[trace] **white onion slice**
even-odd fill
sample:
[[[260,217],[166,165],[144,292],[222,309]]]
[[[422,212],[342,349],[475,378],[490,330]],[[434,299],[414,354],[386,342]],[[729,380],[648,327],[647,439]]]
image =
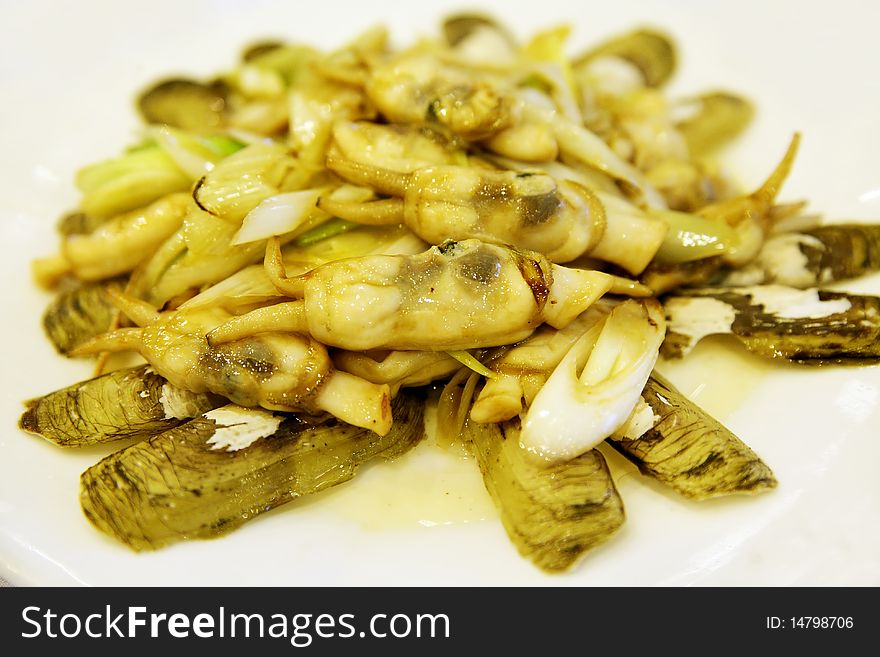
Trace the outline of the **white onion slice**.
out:
[[[152,137],[182,171],[192,178],[196,180],[210,172],[215,167],[215,162],[204,155],[197,152],[185,143],[188,139],[193,140],[189,136],[163,125],[149,128],[147,134]]]
[[[588,332],[574,344],[536,396],[523,421],[520,443],[525,449],[546,460],[559,461],[571,459],[595,447],[622,426],[631,415],[657,359],[660,346],[666,333],[663,309],[655,299],[644,301],[629,300],[616,306],[609,315],[600,333]]]
[[[271,196],[263,201],[245,216],[241,228],[230,242],[235,245],[256,241],[291,232],[322,214],[329,218],[327,214],[316,207],[316,203],[323,189],[308,189]]]

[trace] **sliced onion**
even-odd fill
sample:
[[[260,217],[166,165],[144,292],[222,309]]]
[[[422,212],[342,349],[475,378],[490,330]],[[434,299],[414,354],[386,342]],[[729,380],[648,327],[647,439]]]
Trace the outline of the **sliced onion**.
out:
[[[588,332],[570,349],[536,396],[524,419],[520,440],[523,447],[539,457],[553,461],[567,460],[594,448],[625,423],[632,413],[656,361],[665,333],[664,313],[659,303],[653,299],[642,302],[631,300],[621,303],[612,310],[599,334]]]
[[[266,274],[263,265],[259,264],[246,267],[210,287],[182,304],[181,308],[188,309],[213,305],[219,305],[244,299],[249,302],[264,302],[272,299],[281,296]]]
[[[194,179],[199,179],[214,168],[216,158],[209,157],[204,148],[194,148],[194,139],[189,135],[163,125],[149,128],[147,132],[167,154],[181,170]]]
[[[291,232],[309,222],[317,219],[322,215],[329,219],[329,215],[316,207],[317,198],[326,190],[318,188],[280,194],[267,198],[245,216],[241,228],[232,239],[231,244],[236,245],[256,241]]]
[[[498,375],[482,363],[468,351],[462,350],[446,351],[446,353],[450,356],[474,372],[488,378],[494,378]]]

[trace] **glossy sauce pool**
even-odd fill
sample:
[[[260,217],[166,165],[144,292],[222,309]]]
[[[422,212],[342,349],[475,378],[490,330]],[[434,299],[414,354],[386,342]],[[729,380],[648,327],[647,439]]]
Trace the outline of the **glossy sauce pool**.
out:
[[[497,513],[484,487],[477,463],[461,449],[439,447],[434,440],[435,408],[429,407],[426,414],[428,438],[410,452],[395,461],[367,466],[350,482],[298,502],[299,507],[315,504],[368,530],[417,527],[497,521]],[[776,364],[748,353],[734,339],[724,336],[706,338],[683,360],[658,362],[657,370],[668,378],[689,398],[722,422],[740,408],[764,377]],[[606,445],[602,447],[615,481],[631,476],[639,477],[635,467]]]
[[[435,408],[430,404],[426,410],[426,439],[411,451],[391,462],[376,463],[365,467],[350,482],[303,500],[299,505],[318,504],[323,511],[329,511],[370,530],[379,530],[391,528],[425,527],[486,521],[497,517],[492,501],[485,489],[477,462],[460,448],[454,447],[448,449],[439,447],[434,440]]]

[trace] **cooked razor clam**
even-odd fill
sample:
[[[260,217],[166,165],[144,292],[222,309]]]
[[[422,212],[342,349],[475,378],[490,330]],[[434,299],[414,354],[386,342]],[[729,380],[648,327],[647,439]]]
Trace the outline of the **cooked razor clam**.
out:
[[[72,234],[66,237],[62,243],[60,260],[63,264],[63,269],[84,281],[99,281],[130,272],[139,264],[151,256],[154,250],[180,227],[191,201],[188,194],[179,193],[168,195],[143,208],[118,215],[103,223],[88,234]],[[42,265],[37,261],[35,267],[38,277]]]
[[[681,212],[696,213],[699,209],[730,195],[729,186],[713,165],[687,159],[667,158],[653,166],[647,173],[647,179],[663,197],[670,209]]]
[[[266,259],[267,272],[280,291],[299,300],[258,309],[229,321],[208,333],[209,343],[216,345],[267,331],[291,331],[305,333],[325,344],[351,350],[390,349],[431,350],[458,350],[507,344],[529,336],[543,321],[561,329],[610,289],[612,278],[598,271],[570,269],[552,264],[538,253],[518,250],[472,240],[444,243],[416,256],[368,256],[327,263],[295,278],[286,277],[277,239],[271,240]]]
[[[520,445],[518,420],[498,424],[466,423],[462,433],[472,446],[486,487],[494,501],[508,535],[521,554],[543,569],[553,572],[569,569],[590,549],[607,540],[621,527],[625,518],[623,505],[603,456],[595,449],[566,461],[549,465],[535,461]]]
[[[516,154],[520,149],[507,150],[502,147],[511,140],[491,141],[506,130],[526,127],[526,134],[539,133],[541,142],[548,141],[549,148],[538,149],[554,156],[560,152],[623,182],[654,204],[663,201],[639,170],[621,158],[598,137],[583,126],[573,102],[566,103],[566,112],[534,102],[516,90],[516,76],[507,79],[493,71],[482,72],[472,66],[457,67],[424,53],[414,51],[395,57],[373,68],[366,86],[367,94],[387,120],[397,123],[436,126],[468,141],[486,140],[491,147],[501,147],[502,154]]]
[[[419,168],[416,164],[397,171],[376,166],[349,148],[346,155],[328,155],[327,166],[349,182],[373,187],[394,198],[360,204],[322,204],[323,208],[341,217],[358,223],[405,224],[424,240],[436,244],[448,239],[460,240],[473,238],[498,242],[541,252],[553,262],[566,262],[588,253],[618,264],[636,274],[641,272],[658,250],[667,230],[663,222],[641,213],[607,212],[599,197],[580,183],[533,172],[496,171],[444,164]],[[629,249],[619,248],[622,238],[632,243]]]
[[[606,229],[605,211],[597,197],[585,187],[570,181],[557,181],[547,175],[483,170],[450,165],[422,168],[404,176],[381,170],[371,170],[360,164],[330,157],[327,165],[339,175],[352,182],[377,187],[383,192],[398,197],[395,213],[385,212],[375,215],[373,221],[393,224],[404,223],[420,237],[430,243],[473,238],[511,244],[521,248],[541,251],[553,262],[567,262],[587,253],[600,242]],[[369,212],[346,213],[344,207],[336,206],[333,213],[349,220],[365,222],[370,221]],[[389,202],[380,201],[381,206],[384,210]]]
[[[340,370],[377,384],[385,384],[390,385],[392,396],[402,387],[414,387],[445,379],[461,368],[461,362],[448,353],[440,351],[413,351],[361,352],[342,350],[336,350],[332,355],[335,366]]]
[[[145,365],[128,369],[118,370],[26,402],[27,409],[20,418],[19,425],[25,431],[39,435],[62,447],[82,447],[124,439],[148,438],[221,405],[222,399],[210,394],[192,393],[175,386]]]
[[[700,500],[737,493],[758,493],[774,488],[777,483],[772,471],[754,452],[729,430],[684,396],[664,378],[655,372],[648,380],[630,420],[610,437],[611,444],[636,465],[643,474],[654,477],[686,497]]]
[[[365,88],[367,95],[387,119],[395,123],[414,124],[433,122],[468,140],[476,140],[488,138],[511,124],[512,103],[506,89],[499,89],[497,82],[474,71],[466,71],[453,66],[440,64],[434,56],[412,53],[394,57],[372,68]]]
[[[324,346],[309,337],[293,334],[269,333],[216,346],[209,345],[205,334],[231,317],[230,313],[218,307],[186,309],[160,314],[149,304],[118,293],[114,295],[115,304],[139,327],[119,329],[92,339],[80,345],[71,352],[73,356],[132,350],[140,354],[163,376],[175,385],[195,393],[213,392],[243,406],[261,406],[266,409],[286,411],[327,412],[351,424],[370,429],[381,435],[387,433],[391,426],[389,386],[374,384],[344,372],[336,372]]]
[[[394,427],[382,438],[367,430],[342,423],[332,418],[317,423],[234,406],[219,408],[178,427],[106,457],[82,474],[80,500],[84,513],[94,526],[136,550],[155,549],[182,539],[210,538],[230,532],[255,516],[297,498],[313,494],[353,478],[360,466],[374,458],[393,459],[407,451],[423,438],[422,403],[418,395],[405,391],[394,400]]]
[[[304,167],[310,167],[317,171],[321,170],[331,136],[332,126],[339,121],[375,117],[376,111],[367,101],[362,91],[342,82],[328,80],[325,76],[301,74],[297,86],[290,91],[287,103],[289,108],[289,141],[297,155],[297,162]],[[367,75],[357,71],[356,75]]]
[[[93,215],[88,215],[83,212],[72,212],[61,217],[57,225],[57,229],[60,235],[66,237],[72,235],[85,235],[89,234],[106,221],[107,217],[97,217]]]
[[[662,348],[663,356],[675,358],[687,354],[700,339],[711,334],[732,334],[749,350],[764,356],[808,364],[832,362],[872,363],[880,361],[880,297],[858,295],[814,289],[803,290],[774,285],[748,287],[687,289],[666,298],[664,302],[668,324],[668,333]]]
[[[467,151],[463,142],[428,126],[416,126],[393,124],[382,124],[366,121],[337,121],[332,128],[332,148],[328,152],[328,157],[350,161],[364,166],[406,174],[427,166],[440,165],[464,164],[468,162]]]
[[[374,25],[356,36],[352,41],[322,57],[318,57],[313,64],[314,70],[326,79],[343,84],[361,91],[365,87],[371,65],[386,55],[389,50],[389,36],[387,28],[382,25]],[[369,102],[364,100],[364,105],[374,110]]]
[[[756,259],[744,267],[727,272],[718,284],[736,286],[772,283],[800,288],[822,285],[834,281],[854,278],[880,269],[880,225],[862,224],[834,224],[801,231],[778,234],[767,239]]]

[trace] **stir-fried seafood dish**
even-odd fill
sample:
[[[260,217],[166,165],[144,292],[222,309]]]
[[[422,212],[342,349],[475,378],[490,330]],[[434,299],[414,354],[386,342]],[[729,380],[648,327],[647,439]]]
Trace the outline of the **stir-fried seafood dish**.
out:
[[[663,88],[677,67],[675,44],[659,31],[642,29],[608,39],[572,58],[565,54],[570,29],[558,26],[521,41],[490,17],[457,14],[443,22],[442,36],[394,50],[384,29],[375,27],[332,53],[297,44],[264,42],[247,49],[236,69],[211,80],[169,79],[148,88],[137,101],[145,126],[141,143],[77,173],[80,207],[60,221],[58,254],[34,262],[35,279],[56,294],[42,319],[47,334],[61,355],[96,358],[96,377],[27,402],[19,426],[64,448],[128,441],[81,475],[80,505],[91,524],[135,550],[154,549],[182,539],[215,537],[278,505],[347,481],[367,462],[400,458],[426,437],[425,409],[437,414],[431,441],[465,451],[478,467],[511,540],[522,554],[547,572],[569,569],[588,549],[609,539],[624,523],[624,506],[600,447],[605,442],[635,464],[642,474],[693,500],[772,490],[775,475],[754,451],[654,371],[659,358],[682,358],[706,335],[728,333],[728,347],[804,365],[880,362],[880,298],[826,290],[823,285],[880,269],[880,226],[829,222],[778,196],[799,150],[798,133],[740,190],[716,160],[720,149],[744,130],[754,113],[748,100],[728,91],[674,99]],[[109,354],[130,351],[146,363],[114,370]]]

